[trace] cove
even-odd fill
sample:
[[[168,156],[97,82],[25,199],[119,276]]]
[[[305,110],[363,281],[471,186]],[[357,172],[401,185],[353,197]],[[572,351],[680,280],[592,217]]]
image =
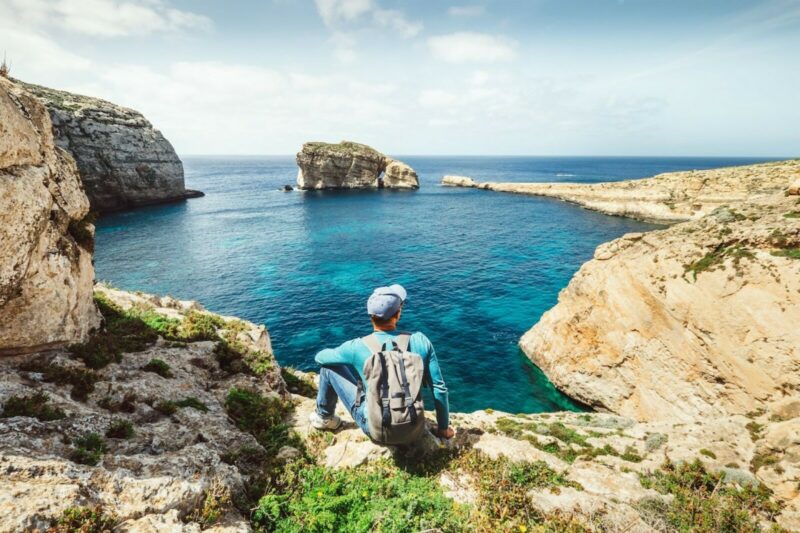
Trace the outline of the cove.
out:
[[[658,229],[655,225],[600,214],[549,199],[437,186],[443,174],[460,174],[491,181],[561,181],[596,182],[650,176],[660,172],[753,163],[761,160],[738,158],[442,157],[401,157],[420,173],[419,191],[367,191],[281,192],[277,187],[294,183],[296,168],[293,157],[184,157],[187,187],[205,191],[206,198],[103,216],[97,223],[96,277],[117,287],[198,300],[211,310],[268,325],[279,364],[314,370],[313,357],[317,350],[369,333],[365,300],[375,285],[398,282],[410,291],[401,327],[425,332],[434,344],[447,381],[452,411],[470,411],[489,407],[510,412],[536,412],[576,408],[517,349],[517,339],[549,309],[580,265],[591,258],[596,246],[628,232]]]

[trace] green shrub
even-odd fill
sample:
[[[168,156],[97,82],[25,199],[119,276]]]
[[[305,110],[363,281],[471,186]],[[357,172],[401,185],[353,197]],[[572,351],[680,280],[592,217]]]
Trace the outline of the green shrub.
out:
[[[43,382],[54,383],[61,386],[71,386],[70,394],[71,398],[77,401],[86,401],[89,395],[94,391],[95,383],[99,380],[99,376],[93,371],[82,368],[71,368],[56,364],[47,363],[42,359],[35,359],[19,366],[20,370],[41,373]]]
[[[142,371],[151,372],[157,374],[162,377],[168,379],[173,377],[170,367],[166,362],[160,359],[156,358],[152,358],[147,364],[142,367]]]
[[[135,432],[132,424],[130,421],[122,419],[113,419],[111,422],[106,432],[106,437],[120,439],[128,439],[134,436]]]
[[[201,401],[195,397],[188,397],[184,399],[177,402],[174,402],[177,407],[184,408],[192,408],[204,412],[208,412],[209,410],[207,406]]]
[[[269,451],[275,454],[283,445],[290,445],[294,447],[302,447],[302,443],[296,435],[290,430],[290,426],[283,421],[292,407],[291,403],[285,401],[278,397],[264,397],[257,392],[244,389],[232,388],[228,393],[225,402],[226,410],[239,429],[246,431],[255,436],[259,443]]]
[[[250,348],[239,340],[239,334],[245,331],[246,327],[245,323],[239,320],[233,320],[225,324],[225,332],[215,348],[214,353],[220,367],[224,371],[233,373],[238,372],[249,372],[257,376],[262,376],[274,367],[274,355],[266,351]]]
[[[252,516],[255,525],[269,531],[348,532],[386,531],[399,532],[413,532],[429,530],[460,531],[467,517],[466,513],[451,500],[444,496],[435,479],[414,476],[383,463],[352,470],[332,470],[317,466],[289,465],[282,477],[282,485],[288,489],[285,493],[270,492],[261,499]]]
[[[155,410],[167,416],[171,416],[177,412],[178,406],[175,401],[167,400],[163,400],[156,403],[153,407]]]
[[[309,379],[297,376],[292,368],[286,367],[281,367],[281,374],[286,384],[289,391],[302,396],[311,398],[316,397],[317,391],[316,385]]]
[[[99,462],[102,456],[109,450],[102,436],[96,432],[91,432],[73,440],[74,448],[70,455],[70,459],[76,463],[94,466]]]
[[[699,453],[712,459],[716,459],[716,454],[710,450],[704,448],[699,450]]]
[[[219,336],[217,330],[225,327],[225,321],[219,316],[194,310],[190,310],[184,317],[180,326],[180,339],[189,342],[205,340],[218,340]]]
[[[204,491],[203,506],[190,513],[189,518],[190,521],[198,522],[203,526],[209,526],[215,524],[227,510],[232,507],[232,502],[230,489],[220,482],[215,481]]]
[[[0,418],[7,418],[19,416],[31,417],[43,421],[51,421],[65,418],[67,416],[62,409],[53,406],[49,404],[49,396],[45,393],[41,392],[37,392],[27,396],[12,396],[4,403],[2,413],[0,413]]]
[[[700,460],[689,463],[676,464],[667,461],[656,471],[640,475],[641,485],[672,497],[657,516],[653,516],[654,509],[649,509],[650,513],[643,513],[643,517],[653,520],[652,525],[662,522],[668,524],[670,528],[679,531],[715,532],[720,531],[761,531],[760,524],[762,520],[772,521],[780,511],[780,505],[771,499],[771,491],[761,484],[740,486],[725,482],[724,474],[707,471]]]
[[[108,515],[99,507],[92,508],[80,507],[72,507],[66,509],[53,526],[53,530],[57,533],[110,533],[115,527],[117,520],[113,515]]]

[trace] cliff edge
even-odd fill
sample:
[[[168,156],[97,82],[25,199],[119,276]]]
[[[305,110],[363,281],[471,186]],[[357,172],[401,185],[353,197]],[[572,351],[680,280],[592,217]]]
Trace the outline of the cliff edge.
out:
[[[296,183],[300,189],[338,189],[383,188],[414,189],[419,187],[418,177],[415,171],[405,163],[393,159],[366,145],[347,141],[343,141],[337,144],[318,142],[305,143],[296,158],[299,169]]]
[[[90,297],[94,274],[91,256],[93,249],[94,228],[88,216],[89,204],[83,190],[74,161],[67,153],[54,145],[51,122],[44,105],[7,80],[0,77],[0,354],[27,352],[84,340],[90,331],[99,324],[99,318]]]
[[[76,162],[92,211],[106,212],[197,197],[203,193],[185,189],[183,165],[169,141],[138,112],[103,100],[16,81],[19,86],[41,101],[48,109],[53,126],[56,144],[70,153]]]
[[[550,197],[578,204],[586,208],[612,215],[618,215],[645,220],[670,223],[697,219],[707,215],[720,206],[768,195],[785,190],[793,180],[800,180],[800,159],[706,170],[663,173],[650,178],[591,184],[565,183],[511,183],[477,182],[470,178],[458,176],[444,176],[442,184],[448,186],[480,188],[495,191]]]

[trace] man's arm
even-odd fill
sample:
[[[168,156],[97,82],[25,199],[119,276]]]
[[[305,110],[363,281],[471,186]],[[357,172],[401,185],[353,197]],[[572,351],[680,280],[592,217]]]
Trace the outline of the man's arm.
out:
[[[324,349],[317,353],[314,360],[321,365],[348,364],[354,365],[355,343],[361,342],[358,340],[352,340],[344,343],[337,348],[329,349]]]
[[[436,414],[438,428],[440,432],[444,432],[448,430],[449,426],[449,407],[448,392],[435,351],[429,339],[423,335],[423,339],[427,346],[428,357],[427,360],[427,369],[429,378],[433,388],[434,403]]]

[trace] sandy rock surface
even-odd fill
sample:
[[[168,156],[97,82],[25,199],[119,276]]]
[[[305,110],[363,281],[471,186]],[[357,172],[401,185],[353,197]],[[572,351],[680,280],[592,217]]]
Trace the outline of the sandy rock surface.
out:
[[[752,165],[695,171],[664,173],[650,178],[593,184],[559,183],[516,183],[476,182],[470,178],[447,176],[442,181],[443,185],[480,188],[496,191],[551,197],[578,204],[586,208],[609,214],[662,222],[676,222],[700,218],[712,212],[717,207],[785,190],[793,182],[792,190],[797,190],[800,177],[800,159]]]
[[[336,144],[313,142],[305,143],[296,158],[299,169],[297,179],[298,189],[329,189],[386,188],[417,189],[419,185],[417,174],[409,165],[391,158],[366,145],[347,141]]]
[[[85,217],[89,210],[89,204],[83,190],[72,157],[54,145],[50,120],[45,107],[8,80],[0,79],[0,354],[26,352],[83,340],[91,329],[99,325],[99,318],[90,299],[94,273],[91,261],[94,227]]]

